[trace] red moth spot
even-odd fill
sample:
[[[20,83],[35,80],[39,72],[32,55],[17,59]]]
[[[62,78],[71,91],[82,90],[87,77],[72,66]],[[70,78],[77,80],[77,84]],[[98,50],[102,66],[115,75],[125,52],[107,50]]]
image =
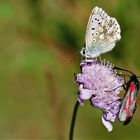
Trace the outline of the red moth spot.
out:
[[[131,92],[135,91],[135,86],[133,82],[132,84],[131,82],[130,87]]]
[[[126,100],[129,101],[130,99],[130,97],[128,96],[126,96]]]
[[[133,102],[129,96],[126,96],[126,100],[129,105],[132,105],[133,103]]]
[[[128,117],[132,116],[132,114],[129,109],[128,111],[127,109],[126,113]]]
[[[134,102],[134,100],[129,99],[129,105],[132,105]]]
[[[126,110],[127,112],[128,108],[125,106],[123,106],[123,110],[125,111]]]
[[[132,116],[132,114],[129,109],[125,106],[123,106],[123,109],[128,117]]]

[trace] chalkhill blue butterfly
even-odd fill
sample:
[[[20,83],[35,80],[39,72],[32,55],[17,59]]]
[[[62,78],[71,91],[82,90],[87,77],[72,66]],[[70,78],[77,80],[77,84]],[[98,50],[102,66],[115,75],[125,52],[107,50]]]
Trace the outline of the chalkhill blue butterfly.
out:
[[[121,39],[121,37],[120,32],[121,34],[120,26],[116,19],[107,15],[105,12],[105,11],[98,7],[94,7],[92,11],[89,18],[86,31],[85,40],[85,45],[82,49],[80,53],[81,53],[81,55],[87,58],[93,58],[97,57],[101,54],[105,53],[112,50],[115,46],[116,42]]]

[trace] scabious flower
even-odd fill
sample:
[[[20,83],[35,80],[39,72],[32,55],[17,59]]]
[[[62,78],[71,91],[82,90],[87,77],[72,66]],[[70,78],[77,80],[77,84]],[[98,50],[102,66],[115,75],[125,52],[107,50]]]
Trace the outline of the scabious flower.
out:
[[[118,117],[118,113],[121,105],[120,98],[118,95],[122,89],[122,85],[124,84],[124,79],[118,76],[114,70],[113,69],[113,65],[108,62],[104,61],[99,61],[96,59],[86,59],[88,60],[83,60],[80,65],[81,69],[81,73],[76,75],[74,81],[79,84],[78,99],[80,105],[83,105],[85,100],[90,100],[92,105],[97,108],[102,110],[103,112],[102,117],[102,121],[105,126],[109,132],[112,131],[113,127],[111,123],[112,122],[114,122]]]

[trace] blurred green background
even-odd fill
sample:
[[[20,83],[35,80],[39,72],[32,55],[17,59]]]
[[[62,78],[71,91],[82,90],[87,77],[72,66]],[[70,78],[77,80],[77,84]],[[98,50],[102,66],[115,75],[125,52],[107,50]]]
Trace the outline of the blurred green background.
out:
[[[74,72],[79,73],[80,55],[77,55],[80,50],[83,46],[84,39],[87,22],[90,13],[93,7],[97,6],[101,7],[111,16],[116,17],[121,26],[122,34],[122,39],[118,42],[116,47],[109,53],[102,55],[102,57],[119,66],[132,71],[138,75],[140,75],[140,24],[140,0],[135,0],[131,1],[125,0],[0,0],[0,140],[16,140],[25,139],[29,140],[33,139],[40,140],[67,140],[68,136],[72,113],[74,104],[77,99],[76,93],[78,86],[72,82]],[[120,123],[117,122],[113,124],[115,129],[109,134],[102,124],[101,119],[101,111],[91,107],[89,103],[85,103],[84,107],[80,108],[78,113],[75,131],[75,139],[80,140],[134,140],[140,138],[140,98],[139,96],[137,110],[132,121],[128,126],[124,126]]]

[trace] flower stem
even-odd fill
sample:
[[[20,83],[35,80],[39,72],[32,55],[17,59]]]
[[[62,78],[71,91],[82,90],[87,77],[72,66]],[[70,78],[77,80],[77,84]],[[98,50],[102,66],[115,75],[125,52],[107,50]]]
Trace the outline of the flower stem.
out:
[[[74,129],[76,118],[77,113],[79,105],[79,104],[78,100],[75,104],[74,108],[73,113],[71,124],[69,138],[69,140],[73,140]]]

